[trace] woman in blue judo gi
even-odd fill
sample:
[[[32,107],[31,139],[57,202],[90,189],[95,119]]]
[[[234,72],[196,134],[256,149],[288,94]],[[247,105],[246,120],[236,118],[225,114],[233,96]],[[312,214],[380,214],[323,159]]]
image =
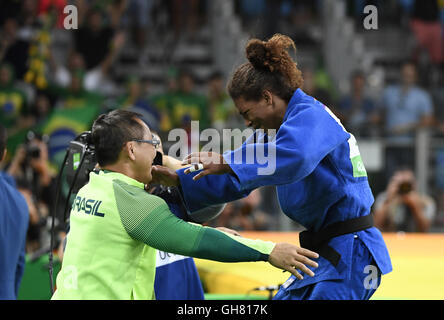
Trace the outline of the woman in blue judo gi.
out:
[[[258,130],[239,148],[221,155],[214,153],[194,153],[184,158],[184,163],[199,164],[197,173],[189,169],[172,172],[155,166],[153,175],[165,183],[179,184],[184,200],[191,212],[213,204],[232,201],[247,196],[253,189],[267,185],[276,185],[280,205],[285,214],[305,227],[307,231],[300,233],[301,246],[319,253],[318,265],[314,277],[297,278],[292,275],[276,294],[275,299],[369,299],[380,284],[381,274],[388,274],[392,269],[390,258],[380,231],[374,227],[370,209],[374,201],[365,170],[354,136],[347,132],[340,122],[328,108],[301,90],[303,80],[300,71],[287,50],[295,44],[288,36],[276,35],[267,41],[250,40],[246,47],[247,62],[238,67],[229,81],[228,90],[236,106],[248,125]],[[264,157],[259,156],[259,149],[270,161],[264,163]],[[276,133],[273,137],[266,133],[274,129]]]

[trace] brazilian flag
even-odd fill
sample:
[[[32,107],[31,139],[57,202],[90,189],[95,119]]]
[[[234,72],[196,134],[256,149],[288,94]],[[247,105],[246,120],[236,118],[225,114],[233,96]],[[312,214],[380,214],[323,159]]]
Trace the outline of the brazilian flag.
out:
[[[93,105],[89,105],[86,107],[82,107],[63,109],[55,109],[45,124],[41,127],[41,133],[49,137],[48,147],[49,157],[50,161],[59,168],[62,161],[70,141],[74,140],[79,134],[85,131],[91,130],[91,126],[96,117],[99,115],[100,108]]]

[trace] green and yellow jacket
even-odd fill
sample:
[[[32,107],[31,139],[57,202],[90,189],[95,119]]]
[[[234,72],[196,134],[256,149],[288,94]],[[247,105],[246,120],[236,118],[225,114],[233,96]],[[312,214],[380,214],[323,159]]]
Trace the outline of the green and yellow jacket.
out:
[[[89,182],[77,194],[72,206],[70,218],[70,230],[67,236],[67,242],[61,270],[57,276],[56,289],[52,299],[154,299],[154,284],[156,261],[156,249],[182,255],[225,262],[256,261],[267,261],[275,243],[237,237],[215,229],[189,223],[179,219],[171,212],[164,200],[145,191],[143,184],[120,173],[99,171],[99,173],[91,173]]]

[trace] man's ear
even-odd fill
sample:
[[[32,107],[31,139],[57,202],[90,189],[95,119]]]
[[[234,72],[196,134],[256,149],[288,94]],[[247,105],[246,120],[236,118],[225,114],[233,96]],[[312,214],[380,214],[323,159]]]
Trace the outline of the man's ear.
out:
[[[133,142],[127,142],[125,146],[128,156],[131,160],[135,160],[135,155],[134,151],[135,147]]]

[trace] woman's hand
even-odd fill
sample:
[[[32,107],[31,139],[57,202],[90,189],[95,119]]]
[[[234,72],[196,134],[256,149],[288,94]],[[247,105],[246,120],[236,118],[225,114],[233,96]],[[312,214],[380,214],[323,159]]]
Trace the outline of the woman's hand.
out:
[[[192,166],[184,171],[185,174],[199,170],[198,164],[202,164],[201,165],[200,169],[203,170],[193,177],[193,180],[198,180],[207,175],[212,174],[224,174],[233,172],[231,168],[224,159],[222,155],[212,152],[200,152],[198,153],[193,153],[185,157],[183,161],[182,160],[182,165],[192,164],[190,165]]]

